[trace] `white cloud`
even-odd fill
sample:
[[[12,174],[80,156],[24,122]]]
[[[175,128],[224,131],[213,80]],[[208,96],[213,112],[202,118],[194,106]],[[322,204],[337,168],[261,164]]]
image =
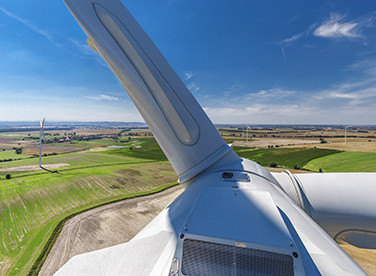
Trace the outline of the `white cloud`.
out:
[[[280,88],[271,88],[273,89],[265,90],[261,90],[258,92],[257,92],[255,96],[261,98],[277,98],[286,97],[296,93],[295,91],[290,91],[284,90]]]
[[[20,17],[10,12],[4,8],[0,6],[0,11],[7,15],[7,16],[12,18],[23,24],[25,26],[36,33],[44,37],[50,41],[53,42],[53,40],[52,36],[49,32],[38,27],[33,23],[30,21]]]
[[[75,45],[80,51],[81,52],[86,55],[92,55],[96,54],[94,50],[87,44],[85,43],[81,43],[74,39],[69,37],[66,38]]]
[[[287,38],[280,41],[279,44],[279,45],[284,46],[284,47],[289,46],[293,44],[297,41],[305,37],[306,37],[311,34],[312,30],[315,28],[316,24],[313,24],[311,25],[301,32],[293,35]]]
[[[306,32],[302,32],[297,34],[291,36],[291,37],[284,39],[279,43],[282,45],[287,46],[291,44],[299,39],[304,36]]]
[[[119,99],[119,98],[103,94],[96,96],[87,96],[86,98],[91,100],[100,101],[118,101]]]
[[[303,123],[306,118],[313,113],[311,109],[298,104],[290,104],[286,105],[278,104],[254,104],[250,103],[246,106],[226,107],[204,107],[204,109],[212,120],[217,123],[240,123],[245,122],[257,124],[266,124],[283,123],[287,122],[292,123]]]
[[[360,29],[356,27],[358,27],[358,23],[354,22],[344,22],[344,16],[335,13],[331,13],[330,18],[322,23],[322,25],[317,28],[313,31],[314,36],[328,38],[337,38],[341,37],[354,38],[360,37]]]
[[[134,121],[144,121],[133,104],[129,102],[124,102],[120,95],[118,101],[113,101],[105,100],[105,98],[111,99],[111,96],[107,97],[100,97],[101,93],[94,88],[75,86],[64,86],[65,82],[60,86],[49,79],[45,80],[38,78],[19,76],[20,77],[13,76],[14,80],[9,84],[0,81],[0,116],[1,120],[11,121],[28,120],[39,120],[45,116],[50,120],[65,121],[121,121],[125,122]],[[98,95],[99,100],[87,100],[86,95],[94,95]],[[0,72],[0,79],[11,80],[11,75],[5,75]],[[117,92],[111,92],[112,96]],[[19,85],[13,82],[19,82]],[[2,77],[7,76],[7,78]]]
[[[360,61],[349,66],[345,69],[354,72],[354,80],[350,79],[333,85],[327,89],[317,90],[291,90],[278,87],[260,90],[256,92],[249,92],[247,87],[241,84],[232,85],[229,90],[238,92],[234,93],[228,93],[224,92],[221,96],[212,95],[207,98],[200,98],[205,110],[211,119],[216,123],[240,123],[247,122],[257,124],[281,124],[286,123],[291,124],[295,123],[304,124],[337,124],[339,120],[348,122],[352,124],[376,124],[376,59],[372,60],[368,58]],[[360,74],[362,77],[355,77]]]
[[[363,89],[359,87],[355,87],[352,89],[343,89],[339,88],[335,89],[332,91],[328,91],[328,93],[322,92],[318,97],[319,99],[323,99],[327,98],[355,100],[359,103],[363,103],[359,100],[363,100],[372,98],[376,98],[376,88],[372,87],[370,87]]]
[[[229,96],[233,97],[235,93],[237,94],[242,92],[243,91],[244,93],[245,88],[242,84],[236,83],[232,85],[224,90],[223,92],[225,96]]]
[[[70,37],[66,37],[79,51],[83,56],[95,59],[97,62],[97,63],[110,70],[111,70],[107,64],[102,57],[102,56],[95,52],[88,44],[84,43],[82,43]]]
[[[300,32],[280,41],[281,42],[277,43],[283,47],[286,47],[291,45],[305,37],[312,35],[316,37],[329,38],[347,38],[351,39],[358,38],[362,38],[362,30],[365,28],[374,27],[375,15],[373,11],[372,13],[359,17],[352,21],[346,21],[345,16],[337,13],[331,13],[329,19],[325,20],[319,24],[316,22],[307,27],[304,31]],[[310,44],[306,44],[305,47],[312,48],[317,46]]]
[[[191,82],[191,83],[187,85],[187,87],[192,93],[196,92],[200,89],[200,85],[199,87],[195,82]]]
[[[364,106],[376,103],[376,59],[365,59],[352,64],[346,68],[346,70],[362,74],[364,78],[353,81],[349,81],[338,84],[334,86],[330,89],[322,91],[316,94],[315,98],[319,100],[328,100],[332,99],[345,101],[345,105],[353,106],[356,105],[360,106]]]
[[[184,73],[184,78],[186,81],[192,78],[194,74],[192,73],[194,72],[188,71]]]
[[[60,42],[57,42],[60,35],[55,33],[53,36],[51,32],[45,30],[38,27],[32,22],[26,19],[20,17],[0,6],[0,11],[21,23],[26,27],[36,33],[44,37],[54,45],[59,48],[63,48],[65,45]],[[110,69],[101,56],[96,53],[85,43],[81,43],[76,40],[65,36],[61,36],[67,39],[77,48],[78,48],[80,53],[82,54],[81,57],[84,56],[92,58],[96,60],[99,64],[108,69]]]

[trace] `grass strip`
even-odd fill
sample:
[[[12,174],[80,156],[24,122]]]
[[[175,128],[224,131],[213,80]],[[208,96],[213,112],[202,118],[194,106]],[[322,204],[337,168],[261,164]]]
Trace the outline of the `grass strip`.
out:
[[[46,259],[52,248],[66,221],[67,221],[77,215],[95,208],[99,207],[124,200],[149,195],[155,194],[163,191],[179,184],[175,182],[171,183],[152,189],[152,190],[135,193],[129,194],[116,199],[110,200],[111,201],[101,203],[70,214],[62,219],[55,227],[52,232],[44,247],[39,255],[36,259],[33,265],[27,275],[34,276],[38,275]]]

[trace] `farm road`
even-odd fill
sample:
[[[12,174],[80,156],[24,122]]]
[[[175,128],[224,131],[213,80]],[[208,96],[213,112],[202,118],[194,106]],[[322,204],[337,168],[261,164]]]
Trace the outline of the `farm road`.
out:
[[[76,255],[108,247],[127,242],[132,238],[183,191],[182,185],[178,185],[159,193],[147,196],[130,199],[99,207],[88,211],[78,215],[66,222],[62,230],[44,264],[39,274],[41,276],[52,275],[72,257]]]

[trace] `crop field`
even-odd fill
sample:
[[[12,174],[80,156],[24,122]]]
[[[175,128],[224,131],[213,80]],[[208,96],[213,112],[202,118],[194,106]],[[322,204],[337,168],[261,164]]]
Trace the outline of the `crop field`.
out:
[[[30,155],[20,154],[16,154],[14,150],[3,150],[5,151],[0,151],[0,162],[5,159],[22,159],[30,157]]]
[[[29,138],[38,134],[18,133],[14,135],[1,133],[0,140],[6,145],[19,145],[24,146],[23,154],[18,155],[12,150],[0,151],[0,159],[22,159],[9,162],[0,162],[0,275],[26,275],[30,270],[50,238],[56,226],[68,216],[99,205],[148,192],[170,185],[177,181],[177,176],[153,137],[139,137],[119,135],[113,138],[86,139],[62,142],[43,145],[44,152],[58,152],[58,155],[44,156],[41,164],[46,165],[67,164],[53,173],[42,170],[24,169],[38,165],[38,158],[27,158],[29,151],[36,151],[35,138]],[[291,169],[295,167],[318,171],[320,167],[324,172],[335,171],[376,171],[376,153],[341,152],[337,150],[311,147],[275,148],[259,148],[253,144],[242,144],[233,148],[240,156],[257,162],[266,167],[274,161],[279,167]],[[99,130],[77,130],[77,133],[91,135],[101,134]],[[54,133],[59,139],[66,137],[64,133]],[[118,129],[102,133],[117,134]],[[257,142],[264,138],[258,137],[249,143]],[[11,179],[4,179],[7,173],[11,173]]]
[[[18,172],[12,172],[12,178],[7,180],[3,177],[6,172],[0,172],[0,238],[0,275],[26,275],[39,255],[56,225],[63,219],[71,214],[94,206],[126,197],[131,195],[149,191],[167,184],[176,182],[177,176],[168,162],[150,159],[128,156],[125,151],[120,154],[113,154],[111,150],[102,152],[89,152],[73,153],[44,157],[43,164],[66,163],[70,165],[59,169],[57,173],[49,173],[44,171]],[[1,163],[0,168],[3,169],[22,166],[30,166],[38,164],[37,158]],[[144,139],[132,142],[132,146],[139,145],[138,152],[142,152]],[[145,150],[154,143],[146,141]],[[163,160],[163,155],[158,158]],[[128,149],[132,156],[132,150]]]
[[[301,144],[296,144],[292,146],[286,146],[289,147],[313,147],[330,149],[334,149],[342,151],[366,152],[372,152],[376,153],[376,139],[369,139],[353,138],[349,138],[347,143],[344,143],[344,139],[332,138],[328,138],[326,139],[327,143],[319,144],[308,144],[308,143],[303,145]]]
[[[146,159],[150,159],[156,161],[167,161],[167,159],[157,143],[155,139],[148,138],[144,138],[142,141],[142,145],[140,148],[140,144],[137,143],[132,146],[131,145],[132,149],[131,151],[130,148],[125,148],[107,151],[109,154],[117,156],[126,156],[130,157]]]
[[[295,167],[301,168],[310,161],[316,158],[340,152],[336,150],[312,148],[308,149],[302,148],[288,148],[290,149],[282,148],[259,149],[244,151],[245,150],[240,151],[238,146],[237,148],[237,152],[239,156],[252,160],[258,163],[263,166],[269,166],[270,162],[274,162],[280,167],[290,168],[291,169]]]
[[[306,165],[303,167],[313,171],[317,171],[321,168],[325,172],[376,172],[376,153],[360,152],[341,152],[339,153],[322,157],[312,160]]]

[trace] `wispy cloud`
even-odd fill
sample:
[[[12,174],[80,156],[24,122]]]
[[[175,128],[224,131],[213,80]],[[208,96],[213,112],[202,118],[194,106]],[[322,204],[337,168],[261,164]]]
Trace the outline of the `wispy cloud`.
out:
[[[329,18],[323,21],[319,22],[314,22],[304,30],[287,38],[281,40],[278,44],[284,47],[292,45],[298,41],[310,36],[326,38],[331,39],[346,38],[351,39],[363,38],[362,32],[365,28],[374,27],[375,16],[374,12],[368,14],[357,18],[351,21],[350,20],[346,20],[346,16],[334,12],[329,15]],[[308,47],[316,47],[310,44],[304,46]]]
[[[118,101],[119,99],[119,98],[108,95],[102,94],[101,95],[95,96],[86,96],[87,99],[98,101]]]
[[[306,32],[301,32],[301,33],[293,35],[291,37],[281,40],[280,44],[286,46],[290,45],[291,44],[299,39],[304,36]]]
[[[93,59],[95,59],[98,63],[99,64],[106,68],[110,70],[109,66],[107,64],[102,57],[91,48],[88,44],[84,43],[82,43],[70,37],[66,37],[66,39],[76,47],[79,51],[81,55],[81,57],[87,57]]]
[[[232,85],[224,90],[223,92],[225,96],[229,96],[233,97],[235,93],[244,92],[245,88],[242,84],[236,83]]]
[[[337,100],[341,100],[346,101],[342,104],[347,104],[350,106],[359,105],[357,106],[367,105],[372,103],[376,103],[376,59],[367,58],[354,63],[346,67],[345,70],[353,72],[363,76],[360,80],[359,78],[355,81],[349,81],[335,85],[330,89],[322,91],[316,94],[316,98],[319,100],[328,100],[332,99]]]
[[[257,92],[255,96],[259,98],[278,98],[287,97],[297,93],[298,92],[284,90],[280,88],[271,88],[273,89],[265,90],[261,90],[258,92]]]
[[[316,24],[312,24],[304,30],[299,33],[293,35],[285,39],[283,39],[279,42],[279,46],[280,45],[283,47],[289,46],[293,44],[297,41],[301,39],[310,35],[312,31],[316,26]]]
[[[192,93],[197,92],[199,89],[200,91],[200,86],[199,86],[194,82],[192,82],[188,84],[187,87]]]
[[[91,49],[89,45],[85,43],[81,43],[78,41],[70,37],[67,37],[68,40],[80,50],[80,52],[86,55],[91,56],[96,55],[96,53]]]
[[[345,69],[345,71],[356,71],[365,73],[366,75],[373,76],[375,79],[376,77],[376,58],[369,57],[362,60],[360,60],[352,64],[348,65]]]
[[[0,11],[9,17],[16,20],[32,31],[44,37],[54,45],[59,48],[65,47],[68,45],[66,40],[67,40],[76,47],[81,55],[81,57],[84,56],[95,59],[99,64],[109,69],[108,65],[104,61],[100,56],[96,53],[85,43],[81,43],[73,38],[69,37],[59,34],[53,33],[44,29],[37,27],[32,21],[22,18],[15,14],[0,6]]]
[[[54,42],[51,33],[38,27],[32,22],[23,18],[20,17],[0,6],[0,11],[7,15],[7,16],[12,18],[23,24],[26,27],[38,34],[44,37],[49,40],[49,41]]]
[[[345,69],[351,71],[356,75],[363,76],[335,84],[328,88],[320,90],[293,90],[277,87],[251,92],[244,86],[238,84],[231,87],[230,91],[238,91],[235,93],[225,93],[220,97],[213,96],[203,100],[202,104],[212,120],[217,123],[240,123],[246,121],[250,123],[319,123],[323,124],[330,123],[338,123],[338,118],[356,124],[376,124],[376,60],[365,59],[357,62],[346,67]]]
[[[319,27],[314,30],[313,35],[318,37],[331,38],[338,38],[343,37],[352,38],[356,38],[361,36],[360,32],[359,23],[355,22],[345,22],[345,16],[334,13],[330,13],[330,18],[322,23]]]
[[[186,81],[192,78],[194,74],[193,73],[192,71],[188,71],[184,73],[184,80],[186,80]]]

